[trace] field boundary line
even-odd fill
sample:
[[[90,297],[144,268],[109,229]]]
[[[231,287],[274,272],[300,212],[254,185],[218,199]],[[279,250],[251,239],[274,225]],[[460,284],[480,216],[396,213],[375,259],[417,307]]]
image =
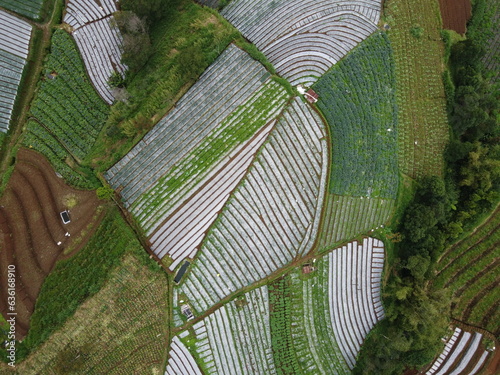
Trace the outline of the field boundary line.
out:
[[[497,347],[500,343],[500,341],[498,341],[494,334],[487,330],[481,327],[476,326],[462,321],[455,318],[451,318],[451,324],[455,325],[465,330],[474,330],[482,334],[495,342]]]
[[[492,220],[493,220],[496,215],[500,213],[500,202],[498,202],[496,206],[486,218],[477,225],[469,232],[464,235],[460,240],[456,242],[446,249],[446,251],[442,253],[442,255],[437,259],[436,264],[442,262],[440,261],[456,248],[460,246],[463,242],[474,235],[481,228],[486,225]],[[478,244],[478,241],[469,247],[469,248],[474,246]],[[443,270],[449,266],[447,265]],[[487,233],[491,234],[491,231]]]

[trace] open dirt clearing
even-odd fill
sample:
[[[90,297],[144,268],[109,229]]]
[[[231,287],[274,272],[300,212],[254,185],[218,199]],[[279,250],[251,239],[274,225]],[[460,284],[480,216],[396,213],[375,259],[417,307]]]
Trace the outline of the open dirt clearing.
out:
[[[464,34],[466,30],[466,25],[471,16],[471,4],[470,0],[439,0],[440,7],[443,24],[443,28],[453,30],[460,34]]]
[[[22,339],[28,331],[30,317],[33,311],[37,297],[44,279],[52,270],[57,260],[75,254],[86,242],[101,218],[98,200],[94,191],[80,191],[67,186],[62,179],[58,178],[47,160],[38,153],[25,149],[20,149],[17,155],[16,165],[0,203],[0,285],[6,285],[7,267],[14,264],[16,268],[16,310],[17,314],[16,333],[18,339]],[[7,288],[0,288],[0,310],[5,317],[7,310]],[[69,211],[71,222],[64,225],[59,213],[65,210]]]

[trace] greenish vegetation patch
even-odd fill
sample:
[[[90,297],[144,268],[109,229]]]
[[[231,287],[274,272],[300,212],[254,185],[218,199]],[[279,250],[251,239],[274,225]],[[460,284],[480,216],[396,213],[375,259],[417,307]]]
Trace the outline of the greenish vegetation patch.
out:
[[[394,156],[397,152],[397,107],[396,102],[394,65],[390,43],[385,33],[379,32],[367,39],[323,76],[313,88],[321,95],[317,105],[325,116],[331,130],[332,144],[332,158],[330,192],[338,195],[367,196],[385,198],[396,198],[399,178],[397,161]]]
[[[290,281],[289,277],[285,276],[276,280],[268,286],[269,294],[269,299],[271,338],[274,362],[278,374],[303,374],[297,360],[297,355],[293,346],[291,334],[291,300]]]
[[[170,0],[165,2],[163,15],[149,26],[150,48],[151,55],[140,70],[127,76],[125,83],[128,99],[113,104],[105,131],[105,136],[99,138],[92,153],[93,165],[101,171],[108,169],[136,143],[152,125],[156,123],[190,87],[204,70],[218,57],[231,42],[239,37],[239,33],[213,9],[201,6],[190,0]]]
[[[320,231],[319,242],[319,250],[329,250],[337,246],[343,241],[351,240],[359,235],[364,234],[373,229],[380,228],[390,220],[395,208],[395,200],[391,199],[385,199],[361,197],[353,197],[327,194],[325,198],[326,202],[323,225]]]
[[[23,138],[23,145],[28,148],[36,150],[45,156],[49,161],[57,173],[59,173],[68,184],[78,188],[91,190],[101,186],[99,181],[92,170],[87,167],[80,167],[69,153],[54,136],[36,121],[30,120],[27,124],[27,128]]]
[[[389,0],[384,3],[384,20],[390,27],[388,34],[393,51],[397,84],[398,124],[398,161],[401,172],[415,179],[430,175],[443,175],[443,152],[448,139],[449,129],[446,116],[446,105],[442,77],[445,67],[443,63],[444,47],[440,32],[442,28],[439,5],[438,1],[430,0],[409,1],[403,0]]]
[[[315,374],[319,373],[346,374],[350,373],[337,344],[330,320],[330,310],[328,288],[328,273],[329,265],[327,260],[323,258],[315,262],[316,269],[312,274],[302,275],[300,268],[296,268],[292,272],[273,282],[269,286],[270,319],[273,354],[278,374]]]
[[[40,85],[35,98],[31,106],[31,114],[46,127],[53,137],[58,139],[77,161],[84,160],[99,134],[109,113],[109,109],[95,91],[87,76],[84,66],[77,49],[69,34],[59,29],[53,33],[51,44],[51,50],[44,67]]]
[[[161,372],[163,359],[167,342],[166,338],[168,310],[168,287],[166,287],[166,276],[162,269],[146,267],[140,255],[127,253],[119,261],[119,265],[109,273],[106,283],[98,293],[86,301],[46,342],[21,363],[16,363],[16,371],[25,375],[31,375],[52,373],[61,374],[110,374],[114,373],[135,374],[157,374]]]
[[[147,256],[132,230],[124,221],[117,208],[110,207],[96,232],[80,252],[72,258],[58,262],[51,274],[44,281],[31,318],[31,325],[27,336],[23,342],[17,345],[18,360],[25,358],[28,354],[48,339],[51,334],[61,327],[85,300],[97,293],[108,279],[111,271],[120,264],[122,256],[126,253],[133,253],[146,264],[154,268],[155,264]]]
[[[4,8],[19,14],[35,20],[39,18],[42,7],[44,0],[0,0],[0,6]]]

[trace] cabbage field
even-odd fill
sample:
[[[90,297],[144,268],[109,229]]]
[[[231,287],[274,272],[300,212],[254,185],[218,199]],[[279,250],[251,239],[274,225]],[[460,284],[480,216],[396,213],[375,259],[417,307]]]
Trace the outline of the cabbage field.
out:
[[[331,133],[332,159],[329,191],[334,194],[364,197],[396,198],[398,187],[397,134],[398,128],[396,95],[395,91],[396,85],[391,45],[385,33],[376,33],[359,46],[321,78],[314,87],[320,96],[318,106],[326,117]]]

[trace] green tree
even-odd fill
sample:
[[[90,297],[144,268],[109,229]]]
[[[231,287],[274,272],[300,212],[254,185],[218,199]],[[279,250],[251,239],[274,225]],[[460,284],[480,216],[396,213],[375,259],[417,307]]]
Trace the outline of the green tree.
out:
[[[121,88],[123,87],[125,82],[123,77],[119,72],[115,71],[113,71],[113,72],[109,78],[108,81],[109,86],[113,88]]]
[[[121,0],[120,3],[121,9],[124,11],[130,11],[136,14],[140,18],[150,25],[155,21],[167,15],[172,8],[176,6],[180,2],[177,0]]]
[[[111,187],[107,186],[101,186],[103,187],[99,187],[96,191],[97,197],[102,200],[108,200],[112,198],[114,194],[114,190]]]
[[[137,14],[132,11],[121,11],[114,14],[114,20],[122,35],[123,39],[122,63],[127,65],[129,74],[135,74],[143,67],[151,55],[152,52],[150,39],[147,25],[144,19],[141,19]]]

